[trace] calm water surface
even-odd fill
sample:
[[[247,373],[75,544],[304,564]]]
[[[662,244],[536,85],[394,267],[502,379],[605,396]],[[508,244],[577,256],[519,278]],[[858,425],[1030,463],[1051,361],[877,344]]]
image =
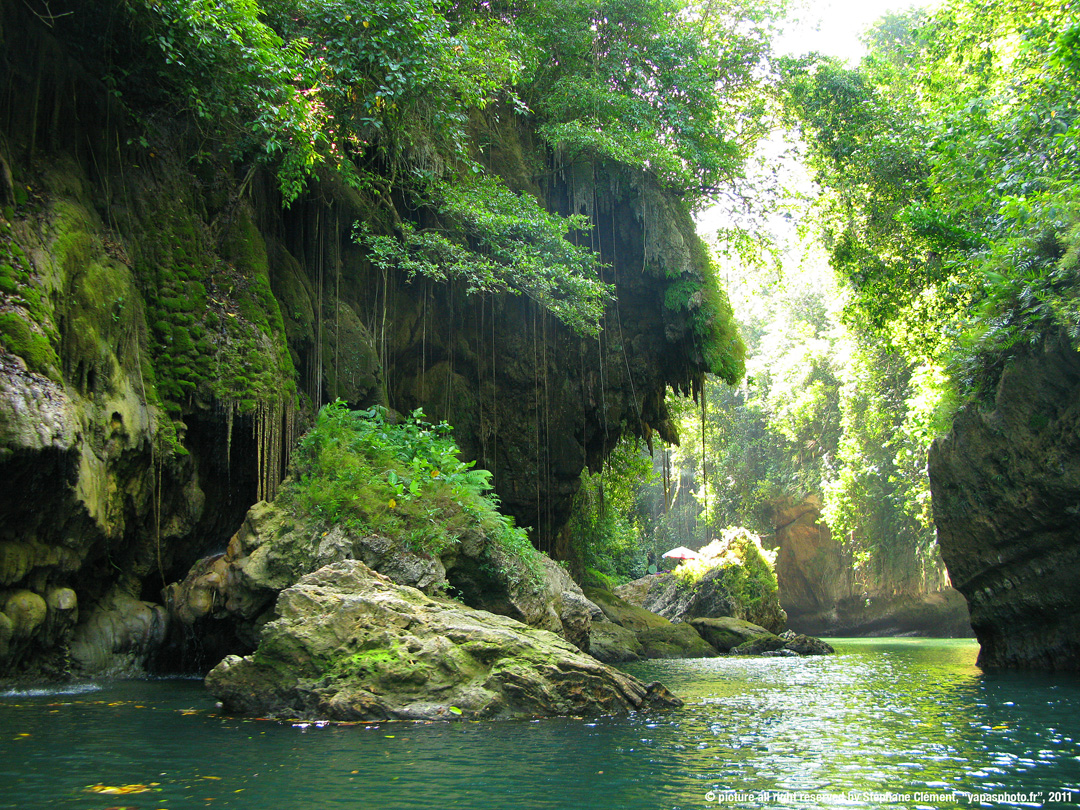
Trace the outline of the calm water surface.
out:
[[[683,709],[649,717],[490,723],[312,725],[219,717],[199,681],[179,680],[124,682],[60,691],[0,694],[0,808],[78,808],[318,810],[322,808],[413,808],[667,810],[715,807],[1080,807],[1080,681],[1070,676],[983,674],[974,664],[978,648],[972,641],[846,640],[835,642],[838,655],[820,658],[663,661],[626,667],[641,678],[662,680],[688,703]],[[89,792],[88,786],[149,785],[151,792],[112,795]]]

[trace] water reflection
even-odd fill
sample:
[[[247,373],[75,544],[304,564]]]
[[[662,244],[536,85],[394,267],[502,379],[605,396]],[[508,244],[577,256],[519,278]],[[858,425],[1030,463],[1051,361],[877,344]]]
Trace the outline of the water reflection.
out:
[[[725,802],[725,806],[761,807],[761,797],[781,795],[783,804],[818,806],[822,797],[804,802],[785,793],[817,793],[848,807],[896,806],[895,802],[861,797],[862,793],[941,794],[937,801],[923,801],[923,806],[975,803],[967,794],[1080,790],[1080,750],[1075,739],[1080,716],[1080,687],[1061,676],[983,674],[974,664],[977,648],[972,641],[852,640],[836,642],[838,655],[825,658],[702,661],[676,670],[667,662],[638,666],[636,675],[681,681],[676,688],[694,700],[684,713],[682,733],[711,738],[712,745],[698,749],[688,757],[716,793],[727,796],[752,795],[754,800]],[[1026,804],[996,799],[989,804],[1002,806]]]
[[[136,682],[107,685],[92,694],[0,695],[0,808],[274,808],[280,810],[319,808],[524,808],[528,810],[655,810],[718,807],[844,806],[853,807],[975,806],[965,794],[1074,790],[1080,804],[1080,689],[1072,678],[1046,676],[983,674],[973,665],[978,648],[971,641],[837,641],[837,656],[802,659],[740,659],[655,662],[627,667],[646,680],[661,679],[688,701],[685,709],[653,717],[550,720],[534,722],[319,727],[221,718],[197,682]],[[113,797],[86,793],[86,785],[153,784],[153,792]],[[948,797],[940,801],[895,801],[888,794],[924,792]],[[992,800],[988,807],[1019,806],[1024,802]]]

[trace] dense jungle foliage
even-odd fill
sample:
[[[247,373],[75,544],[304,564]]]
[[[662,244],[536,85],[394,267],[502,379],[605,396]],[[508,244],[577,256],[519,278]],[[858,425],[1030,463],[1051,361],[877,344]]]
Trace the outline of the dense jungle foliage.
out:
[[[669,493],[660,526],[675,527],[667,542],[699,545],[732,524],[770,533],[776,506],[812,494],[823,496],[825,519],[853,553],[859,581],[867,588],[934,589],[944,580],[936,546],[925,461],[930,442],[947,431],[957,404],[973,399],[991,402],[996,381],[1009,357],[1061,330],[1080,348],[1080,201],[1077,178],[1080,167],[1080,21],[1072,4],[1058,0],[985,4],[954,0],[932,13],[916,11],[884,18],[867,34],[868,55],[855,68],[816,54],[792,60],[785,66],[786,123],[804,143],[804,160],[819,188],[811,217],[803,221],[803,236],[823,246],[836,279],[788,255],[779,278],[770,261],[740,274],[747,293],[733,295],[748,353],[746,382],[738,387],[710,386],[707,409],[686,408],[681,418],[682,447],[674,452],[675,481],[695,495],[675,507]],[[742,246],[761,243],[742,234]]]
[[[470,292],[510,290],[530,296],[578,332],[595,334],[612,290],[598,273],[599,257],[564,238],[589,226],[577,213],[565,218],[545,211],[534,195],[491,172],[488,147],[498,127],[524,120],[561,164],[582,160],[632,167],[681,198],[693,210],[739,183],[745,160],[766,128],[769,1],[693,3],[682,0],[642,0],[455,3],[416,0],[98,0],[95,30],[73,37],[101,67],[119,100],[152,131],[156,118],[181,116],[192,124],[204,160],[222,160],[250,171],[262,164],[274,170],[286,206],[317,181],[342,191],[365,210],[356,234],[378,266],[434,279],[463,278]],[[710,358],[719,374],[736,379],[742,371],[717,352]],[[53,8],[59,28],[86,19]],[[403,218],[401,200],[428,217]],[[705,280],[706,296],[723,301],[713,281]]]
[[[358,536],[374,534],[395,538],[409,551],[438,555],[455,546],[467,532],[484,536],[503,552],[496,557],[510,560],[506,574],[518,578],[533,574],[539,566],[526,532],[514,525],[513,519],[497,512],[498,500],[491,492],[491,473],[460,460],[449,424],[428,424],[420,410],[401,420],[392,420],[381,405],[365,411],[352,411],[341,400],[321,408],[314,426],[302,438],[293,459],[293,474],[281,491],[284,503],[325,531],[339,527]]]

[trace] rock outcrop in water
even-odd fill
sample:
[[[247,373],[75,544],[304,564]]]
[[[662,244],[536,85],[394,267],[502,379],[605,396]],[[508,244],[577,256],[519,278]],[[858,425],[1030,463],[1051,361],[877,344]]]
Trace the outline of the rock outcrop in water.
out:
[[[339,397],[360,408],[380,401],[405,413],[422,406],[431,419],[451,422],[465,455],[491,471],[502,504],[553,555],[584,465],[599,465],[624,432],[674,439],[666,393],[699,391],[709,365],[739,348],[702,343],[720,321],[701,291],[707,258],[683,203],[637,169],[555,155],[538,143],[528,121],[513,115],[483,138],[487,170],[556,214],[586,214],[591,224],[573,238],[600,251],[613,292],[605,322],[619,326],[596,337],[576,335],[532,299],[503,293],[469,294],[466,282],[431,282],[376,268],[352,234],[358,220],[382,235],[396,233],[392,221],[436,216],[402,189],[389,187],[379,212],[352,189],[321,182],[285,210],[271,174],[232,168],[222,155],[190,156],[204,146],[186,124],[155,115],[162,126],[142,132],[77,55],[92,52],[58,38],[66,25],[51,28],[22,3],[0,4],[5,50],[0,63],[0,149],[4,194],[0,213],[0,520],[0,676],[49,677],[141,670],[163,635],[160,589],[227,542],[253,503],[272,497],[287,468],[289,449],[315,406]]]
[[[698,617],[733,617],[762,626],[772,632],[780,632],[786,627],[787,617],[778,600],[777,578],[757,536],[741,528],[726,529],[720,538],[711,542],[699,551],[699,558],[681,563],[678,574],[652,574],[616,588],[616,594],[624,600],[675,622],[685,622]]]
[[[469,532],[461,541],[439,555],[414,553],[391,539],[375,535],[355,535],[341,525],[323,533],[299,515],[278,503],[260,502],[250,509],[239,531],[232,537],[224,553],[200,560],[182,581],[169,585],[164,596],[175,629],[174,636],[178,643],[197,637],[196,650],[208,666],[227,654],[255,649],[262,626],[272,617],[279,594],[306,575],[334,562],[360,560],[390,581],[435,596],[451,590],[469,607],[506,616],[535,628],[553,632],[587,653],[592,619],[602,614],[560,567],[545,555],[537,555],[537,576],[509,576],[511,561],[504,559],[505,552],[480,532]]]
[[[929,454],[929,469],[939,543],[953,583],[969,602],[972,626],[981,646],[979,661],[981,666],[1080,671],[1080,625],[1074,620],[1080,607],[1080,521],[1080,355],[1064,340],[1049,339],[1044,346],[1014,359],[1001,376],[992,406],[972,403],[957,413],[951,433],[935,442]]]
[[[319,718],[342,720],[493,719],[558,715],[611,714],[658,706],[682,705],[659,685],[643,685],[634,678],[597,662],[554,634],[395,584],[358,561],[343,561],[319,569],[279,595],[275,618],[263,627],[258,649],[252,656],[228,656],[207,675],[207,686],[228,711],[263,716]]]
[[[716,651],[687,623],[672,623],[666,618],[625,601],[613,593],[596,588],[587,588],[584,593],[601,611],[602,616],[591,624],[590,652],[602,661],[612,662],[659,658],[699,658],[716,656]]]

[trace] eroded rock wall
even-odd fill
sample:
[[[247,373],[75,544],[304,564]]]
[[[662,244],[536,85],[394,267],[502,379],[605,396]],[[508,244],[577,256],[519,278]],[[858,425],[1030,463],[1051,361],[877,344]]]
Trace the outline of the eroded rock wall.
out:
[[[1080,590],[1075,586],[1080,572],[1080,374],[1080,354],[1059,337],[1014,359],[1001,376],[992,405],[972,403],[957,413],[951,433],[935,442],[928,455],[931,490],[941,552],[954,585],[969,601],[972,627],[981,645],[979,663],[983,666],[1075,671],[1080,669],[1080,628],[1074,619],[1080,606]]]
[[[323,182],[285,211],[270,175],[204,152],[190,160],[200,141],[184,122],[166,120],[137,131],[100,82],[23,4],[3,4],[0,14],[5,49],[0,58],[0,540],[0,676],[34,677],[139,670],[165,633],[160,605],[163,584],[182,579],[195,560],[222,550],[252,504],[273,494],[286,470],[289,447],[317,406],[339,397],[360,408],[377,403],[450,421],[465,455],[490,470],[503,505],[552,554],[584,464],[598,465],[623,431],[674,437],[664,401],[666,390],[696,391],[707,367],[692,319],[702,296],[685,295],[675,307],[667,299],[671,285],[699,282],[703,260],[688,213],[646,178],[617,167],[574,162],[538,150],[525,122],[517,121],[490,145],[486,162],[515,189],[538,196],[551,211],[587,214],[594,225],[573,238],[597,249],[616,292],[597,338],[576,336],[535,302],[509,294],[469,296],[463,283],[435,283],[377,270],[352,238],[356,221],[387,233],[387,220],[351,191]],[[411,214],[415,202],[394,191],[397,217]]]
[[[780,602],[787,614],[789,626],[797,632],[815,636],[850,637],[909,636],[934,637],[968,637],[972,634],[966,601],[958,591],[948,586],[936,589],[912,588],[909,582],[898,588],[894,582],[858,582],[851,553],[833,535],[821,512],[821,501],[815,494],[801,499],[776,502],[772,511],[774,527],[773,545],[777,552],[776,569]]]

